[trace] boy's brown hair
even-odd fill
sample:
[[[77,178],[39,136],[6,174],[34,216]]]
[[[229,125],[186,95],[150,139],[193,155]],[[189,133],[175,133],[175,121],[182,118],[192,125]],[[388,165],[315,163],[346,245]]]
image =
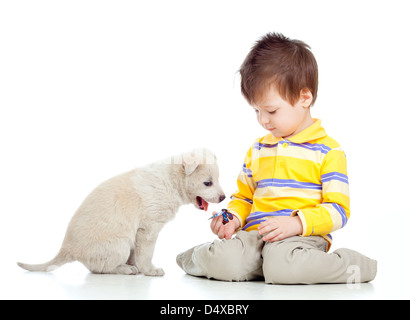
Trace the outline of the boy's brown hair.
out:
[[[301,90],[308,88],[312,94],[313,98],[311,105],[312,106],[316,100],[318,87],[318,68],[316,60],[308,45],[301,41],[288,38],[279,33],[269,33],[256,42],[244,61],[239,71],[241,75],[241,92],[250,105],[253,105],[262,97],[265,90],[274,85],[283,99],[294,105],[300,97]]]

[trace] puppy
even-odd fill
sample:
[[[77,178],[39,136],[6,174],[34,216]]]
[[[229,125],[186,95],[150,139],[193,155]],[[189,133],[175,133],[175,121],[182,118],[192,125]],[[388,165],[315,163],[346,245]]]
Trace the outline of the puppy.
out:
[[[133,274],[142,273],[149,276],[163,276],[165,271],[152,265],[152,259],[157,238],[160,231],[166,223],[174,218],[178,208],[182,205],[192,203],[198,209],[207,210],[209,202],[218,203],[224,200],[225,196],[218,181],[219,173],[214,154],[206,149],[198,149],[193,151],[139,168],[115,177],[99,185],[84,201],[74,215],[68,226],[62,246],[56,257],[47,263],[34,265],[18,263],[19,266],[27,270],[47,272],[52,271],[68,262],[80,261],[93,273],[116,274]]]

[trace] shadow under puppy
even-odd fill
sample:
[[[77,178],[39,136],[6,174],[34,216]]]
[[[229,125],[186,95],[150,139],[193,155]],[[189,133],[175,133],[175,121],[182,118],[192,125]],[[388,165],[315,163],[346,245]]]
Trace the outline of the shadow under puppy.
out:
[[[178,209],[182,205],[192,203],[199,209],[207,210],[209,202],[218,203],[224,200],[225,196],[218,181],[219,173],[215,155],[207,149],[197,149],[191,152],[172,157],[122,174],[102,183],[85,199],[70,221],[61,249],[55,258],[44,264],[32,264],[17,263],[26,270],[47,272],[52,271],[66,263],[80,260],[92,273],[125,274],[134,274],[141,273],[151,276],[163,276],[165,271],[152,265],[152,259],[157,238],[160,231],[166,223],[173,219]]]

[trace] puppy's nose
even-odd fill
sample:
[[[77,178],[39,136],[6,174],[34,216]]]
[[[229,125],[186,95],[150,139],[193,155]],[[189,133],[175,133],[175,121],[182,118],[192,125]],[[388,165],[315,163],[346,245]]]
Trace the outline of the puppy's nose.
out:
[[[221,202],[227,197],[223,194],[222,195],[221,194],[219,198],[220,202]]]

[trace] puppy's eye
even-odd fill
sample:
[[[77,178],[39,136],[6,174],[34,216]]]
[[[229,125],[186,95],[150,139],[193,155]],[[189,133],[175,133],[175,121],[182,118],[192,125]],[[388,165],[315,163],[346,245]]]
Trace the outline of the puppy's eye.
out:
[[[212,182],[210,181],[206,181],[208,182],[204,182],[204,185],[208,187],[212,186]]]

